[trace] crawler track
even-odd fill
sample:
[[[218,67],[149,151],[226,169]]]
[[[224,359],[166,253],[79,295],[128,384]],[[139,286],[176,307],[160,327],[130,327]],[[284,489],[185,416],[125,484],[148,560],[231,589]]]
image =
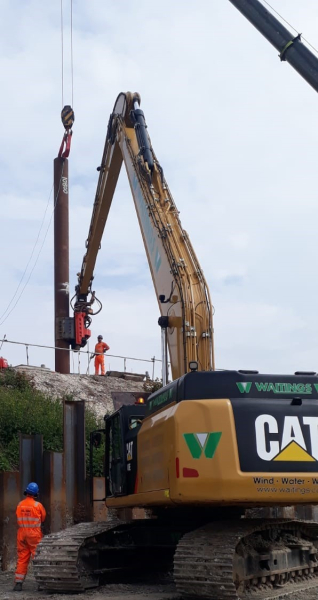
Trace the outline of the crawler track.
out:
[[[184,535],[177,547],[174,563],[174,577],[178,592],[186,600],[200,599],[219,600],[270,600],[281,598],[294,592],[304,591],[318,586],[318,541],[318,525],[313,523],[290,521],[276,521],[262,522],[241,520],[233,522],[212,523]],[[298,565],[287,564],[293,551],[295,555],[303,557]],[[283,562],[287,560],[285,568],[278,568],[274,561],[279,562],[278,558]],[[256,548],[263,545],[263,549],[257,551]]]
[[[100,523],[82,523],[69,528],[57,533],[46,536],[38,546],[33,566],[35,578],[40,587],[45,590],[58,591],[84,591],[85,589],[98,586],[99,582],[99,576],[95,575],[86,560],[85,546],[94,542],[97,536],[110,529],[115,526],[113,522],[104,522]]]
[[[267,521],[243,519],[210,523],[185,534],[178,543],[174,560],[174,577],[178,592],[186,600],[271,600],[318,587],[318,523],[287,520],[273,520]],[[99,574],[114,569],[125,570],[125,559],[119,552],[130,544],[130,539],[117,535],[125,531],[126,524],[113,520],[105,523],[83,523],[44,538],[38,547],[34,563],[34,572],[37,583],[45,590],[82,592],[86,589],[99,586]],[[106,549],[111,553],[105,563],[100,564],[99,553]],[[139,550],[137,546],[133,552],[138,564]],[[117,564],[110,560],[115,553],[118,558]],[[115,542],[115,546],[110,545],[110,534]],[[134,527],[138,530],[138,521]],[[142,552],[146,546],[140,546]]]

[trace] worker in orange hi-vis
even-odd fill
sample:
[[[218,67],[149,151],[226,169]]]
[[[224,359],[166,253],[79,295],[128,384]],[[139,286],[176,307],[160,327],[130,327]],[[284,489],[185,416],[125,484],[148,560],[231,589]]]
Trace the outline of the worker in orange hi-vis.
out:
[[[27,497],[19,503],[16,510],[18,528],[17,537],[17,565],[15,575],[15,582],[14,591],[22,591],[22,584],[26,576],[30,559],[34,558],[37,545],[43,537],[41,529],[41,525],[44,521],[46,516],[46,512],[42,504],[36,500],[40,489],[36,483],[32,482],[28,484],[24,494]]]
[[[105,362],[104,353],[110,349],[108,345],[107,344],[103,342],[103,336],[99,334],[98,338],[98,342],[95,346],[95,355],[94,353],[95,359],[94,363],[95,369],[95,375],[99,375],[99,371],[101,370],[101,375],[105,375]]]

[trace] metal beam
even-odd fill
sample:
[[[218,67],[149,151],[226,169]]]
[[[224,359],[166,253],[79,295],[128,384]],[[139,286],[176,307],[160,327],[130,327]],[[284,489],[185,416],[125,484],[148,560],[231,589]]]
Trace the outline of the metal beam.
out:
[[[55,204],[54,211],[54,274],[55,322],[55,347],[63,349],[61,350],[55,350],[55,371],[65,374],[70,374],[70,356],[68,351],[69,347],[69,342],[62,337],[63,326],[62,325],[63,319],[69,317],[69,194],[68,171],[68,159],[59,157],[54,160],[54,200]]]

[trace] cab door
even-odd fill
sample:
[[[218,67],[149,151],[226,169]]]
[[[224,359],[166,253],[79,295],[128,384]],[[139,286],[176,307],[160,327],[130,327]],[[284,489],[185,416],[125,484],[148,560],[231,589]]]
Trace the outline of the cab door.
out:
[[[106,497],[110,497],[133,494],[135,490],[137,474],[137,438],[144,417],[146,413],[146,406],[144,404],[122,406],[121,409],[112,415],[105,418],[106,434],[106,450],[105,463],[106,485]]]
[[[124,425],[121,411],[119,411],[106,420],[106,496],[120,496],[126,494],[126,458],[124,446]]]

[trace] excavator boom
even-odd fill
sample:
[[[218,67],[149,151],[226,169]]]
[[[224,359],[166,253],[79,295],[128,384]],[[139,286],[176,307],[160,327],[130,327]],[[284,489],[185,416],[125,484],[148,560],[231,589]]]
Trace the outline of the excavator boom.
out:
[[[100,173],[86,247],[86,251],[79,276],[74,306],[75,318],[75,347],[84,346],[90,334],[88,327],[95,295],[92,291],[93,273],[105,226],[122,164],[124,162],[136,210],[161,315],[158,323],[165,332],[169,349],[173,380],[189,371],[189,361],[197,361],[199,370],[208,371],[214,369],[212,307],[208,288],[201,268],[187,233],[182,227],[177,209],[159,163],[152,148],[138,94],[123,93],[118,96],[109,121],[103,157],[99,169]]]

